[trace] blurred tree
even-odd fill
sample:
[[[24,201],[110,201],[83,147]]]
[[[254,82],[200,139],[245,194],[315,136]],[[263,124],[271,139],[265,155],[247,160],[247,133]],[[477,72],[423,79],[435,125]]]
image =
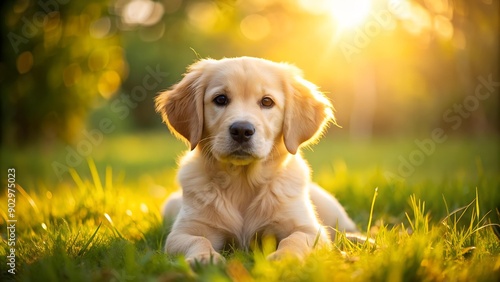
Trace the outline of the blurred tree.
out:
[[[49,0],[45,1],[20,0],[2,4],[2,28],[3,40],[1,64],[2,76],[2,143],[23,143],[41,140],[52,140],[59,139],[70,143],[80,136],[87,112],[101,99],[109,97],[118,90],[128,72],[116,27],[113,27],[108,10],[108,2],[99,0],[85,1]]]

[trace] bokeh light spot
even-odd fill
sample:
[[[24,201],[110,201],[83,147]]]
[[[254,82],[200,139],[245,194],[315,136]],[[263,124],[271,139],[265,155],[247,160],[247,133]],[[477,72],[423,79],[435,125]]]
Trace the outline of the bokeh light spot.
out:
[[[209,2],[197,2],[199,3],[194,3],[190,5],[187,9],[189,23],[195,27],[205,32],[211,31],[216,22],[218,14],[218,9],[213,3]]]
[[[432,20],[430,15],[428,11],[424,8],[418,4],[414,3],[411,8],[410,18],[404,22],[404,26],[407,31],[415,35],[420,34],[430,29],[432,30]]]
[[[147,213],[149,212],[149,208],[148,207],[145,203],[141,203],[140,205],[140,209],[143,213]]]
[[[123,10],[122,18],[124,23],[130,25],[143,25],[148,26],[156,24],[160,20],[164,13],[164,8],[160,3],[147,0],[134,0],[128,3],[127,3]]]
[[[107,37],[111,30],[111,21],[109,17],[102,17],[91,24],[89,28],[90,35],[95,38],[102,38]]]
[[[269,34],[271,30],[271,26],[269,21],[266,17],[257,14],[253,14],[246,17],[241,21],[240,26],[241,31],[244,36],[251,40],[255,40],[256,41],[261,40]]]
[[[453,36],[453,26],[449,19],[441,15],[438,15],[434,17],[434,29],[437,34],[442,38],[446,40],[450,40]]]
[[[16,64],[17,64],[17,68],[19,73],[22,74],[29,72],[33,66],[34,61],[32,53],[28,51],[22,53],[18,56]]]
[[[17,0],[19,1],[15,1],[15,3],[13,7],[13,10],[14,12],[19,14],[24,12],[30,5],[30,1],[28,0]]]
[[[113,94],[117,91],[121,83],[121,80],[119,75],[114,71],[105,71],[100,77],[98,83],[98,90],[101,95],[105,98],[107,99],[111,98]]]

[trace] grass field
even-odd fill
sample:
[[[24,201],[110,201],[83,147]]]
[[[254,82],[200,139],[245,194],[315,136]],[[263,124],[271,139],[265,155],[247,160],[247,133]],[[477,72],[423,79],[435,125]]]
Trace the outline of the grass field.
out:
[[[331,247],[316,250],[304,261],[297,261],[292,258],[277,262],[267,262],[264,258],[274,247],[273,242],[267,242],[262,249],[247,253],[237,251],[224,254],[228,260],[225,265],[199,266],[192,270],[181,258],[165,255],[162,251],[168,228],[163,223],[159,213],[160,206],[167,195],[176,189],[175,180],[176,157],[185,147],[164,132],[137,134],[133,136],[109,136],[93,148],[90,156],[57,178],[51,165],[55,162],[64,163],[69,150],[65,147],[49,148],[38,146],[21,151],[2,148],[1,241],[0,255],[1,280],[13,279],[23,281],[500,281],[500,239],[495,235],[493,225],[500,220],[496,210],[500,205],[499,137],[477,139],[449,138],[444,144],[436,144],[432,152],[415,153],[420,150],[413,140],[378,139],[371,143],[353,143],[346,139],[327,136],[319,144],[303,152],[314,170],[313,179],[338,197],[363,232],[376,240],[377,248],[367,245],[353,245],[340,235]],[[7,232],[11,217],[7,205],[9,196],[7,168],[16,169],[15,210],[15,233]],[[401,170],[402,159],[411,161],[412,155],[414,164]],[[15,274],[9,273],[11,257],[15,254]],[[414,162],[419,155],[423,161]]]

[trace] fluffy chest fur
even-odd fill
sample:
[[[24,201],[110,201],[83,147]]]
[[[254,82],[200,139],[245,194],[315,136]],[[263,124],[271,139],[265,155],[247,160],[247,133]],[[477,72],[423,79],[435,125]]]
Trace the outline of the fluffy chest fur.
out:
[[[205,224],[225,235],[224,241],[234,241],[239,247],[247,249],[253,238],[257,235],[274,235],[279,240],[289,233],[283,226],[293,226],[297,224],[290,224],[294,217],[287,212],[291,206],[303,206],[304,199],[307,199],[307,185],[309,178],[307,165],[300,156],[286,155],[281,162],[260,162],[250,166],[237,166],[226,164],[200,157],[201,151],[195,150],[186,155],[182,160],[182,168],[179,172],[179,181],[183,189],[183,207],[181,212],[190,218],[195,218]],[[281,164],[277,167],[272,167],[277,163]],[[291,174],[292,171],[301,173]]]

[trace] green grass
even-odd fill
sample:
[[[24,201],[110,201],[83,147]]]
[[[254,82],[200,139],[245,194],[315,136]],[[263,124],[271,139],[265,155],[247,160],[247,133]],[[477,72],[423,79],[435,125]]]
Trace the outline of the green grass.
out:
[[[149,133],[132,136],[108,136],[94,151],[91,157],[58,181],[45,166],[64,157],[64,148],[55,148],[50,155],[37,147],[25,152],[2,149],[2,174],[11,164],[15,167],[18,186],[16,197],[16,277],[7,273],[6,257],[8,253],[6,226],[7,193],[1,195],[1,234],[3,242],[0,251],[1,281],[14,278],[21,281],[288,281],[498,281],[500,277],[500,240],[494,234],[492,224],[500,220],[495,209],[500,205],[500,181],[498,162],[498,138],[476,140],[452,139],[443,144],[408,178],[389,177],[397,170],[399,155],[409,154],[414,148],[412,141],[377,140],[370,144],[357,144],[341,138],[337,140],[328,136],[305,154],[314,170],[313,179],[338,197],[363,231],[376,241],[377,248],[363,244],[355,245],[340,235],[329,248],[316,249],[304,262],[292,258],[270,263],[264,257],[273,250],[273,243],[265,244],[262,249],[247,253],[238,251],[224,254],[228,260],[225,265],[198,266],[193,270],[181,258],[165,255],[162,251],[168,229],[163,223],[159,213],[160,206],[167,195],[175,190],[175,159],[184,146],[166,135]]]

